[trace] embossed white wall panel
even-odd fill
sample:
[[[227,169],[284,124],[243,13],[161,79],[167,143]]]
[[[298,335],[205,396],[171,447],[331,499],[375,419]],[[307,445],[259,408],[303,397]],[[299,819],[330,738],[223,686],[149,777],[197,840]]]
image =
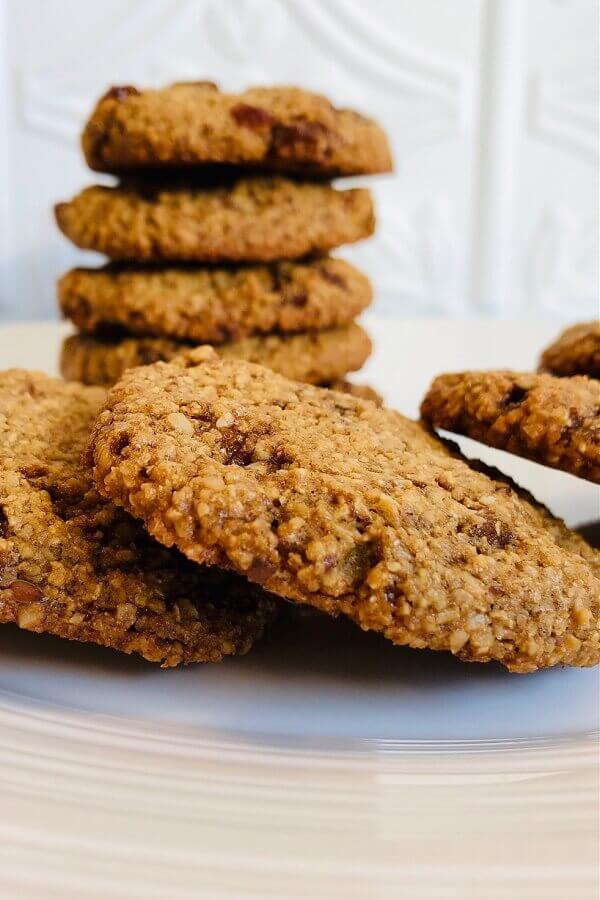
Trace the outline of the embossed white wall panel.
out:
[[[0,317],[48,317],[54,314],[54,281],[67,266],[93,258],[70,247],[53,226],[51,205],[98,178],[83,167],[77,140],[82,123],[96,97],[111,83],[159,84],[177,78],[212,78],[233,89],[260,82],[298,83],[329,94],[335,102],[357,107],[379,118],[390,133],[397,163],[396,175],[372,180],[380,218],[376,238],[342,251],[373,276],[380,310],[461,314],[471,311],[584,314],[597,302],[597,251],[592,237],[597,226],[596,152],[598,55],[594,0],[255,0],[107,0],[101,5],[71,0],[0,0],[5,49],[0,58],[0,124],[6,122],[0,167]]]
[[[519,165],[517,191],[519,199],[515,233],[517,264],[514,269],[515,295],[537,312],[567,310],[570,315],[598,315],[598,78],[598,4],[579,0],[535,0],[528,4],[528,14],[524,76],[527,99],[527,120],[519,135],[518,153]]]

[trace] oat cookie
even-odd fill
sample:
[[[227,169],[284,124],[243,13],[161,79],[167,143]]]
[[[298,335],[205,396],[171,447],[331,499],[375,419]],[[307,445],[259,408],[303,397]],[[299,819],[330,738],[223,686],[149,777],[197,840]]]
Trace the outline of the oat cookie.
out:
[[[322,254],[339,245],[357,241],[374,233],[375,221],[370,193],[365,189],[337,190],[327,184],[301,183],[278,177],[240,177],[228,184],[192,186],[174,182],[163,188],[131,181],[116,187],[93,186],[85,189],[72,200],[55,206],[56,220],[61,231],[78,247],[100,252],[115,260],[146,262],[182,261],[268,262],[280,259],[294,259],[312,254]]]
[[[139,90],[132,86],[114,86],[99,101],[83,132],[82,145],[87,164],[97,171],[117,172],[131,168],[221,163],[329,177],[387,172],[393,167],[386,135],[374,121],[351,110],[334,108],[325,97],[293,87],[258,87],[236,94],[223,93],[211,82],[177,83],[158,90]]]
[[[372,346],[369,337],[359,325],[354,323],[341,328],[296,334],[255,336],[218,345],[214,348],[222,356],[243,359],[267,366],[293,379],[317,384],[342,378],[346,373],[360,369],[370,354]],[[67,337],[62,346],[60,368],[63,377],[88,384],[109,385],[117,381],[128,368],[160,361],[168,361],[192,349],[193,345],[161,338],[128,337],[98,338],[81,333]]]
[[[200,343],[207,342],[217,343],[259,334],[316,330],[348,324],[370,304],[373,293],[368,278],[344,260],[325,257],[297,263],[285,261],[259,266],[229,267],[144,267],[113,264],[98,269],[78,268],[67,272],[58,283],[59,304],[63,314],[83,332],[100,333],[119,326],[132,334],[163,337]]]
[[[377,630],[398,644],[452,651],[467,660],[498,660],[512,670],[524,672],[555,664],[594,665],[600,658],[600,582],[588,561],[595,552],[547,511],[501,478],[476,470],[421,425],[395,412],[339,393],[291,382],[267,369],[236,360],[223,359],[206,346],[178,363],[160,363],[128,372],[111,391],[93,432],[88,458],[100,491],[143,520],[150,533],[167,546],[176,545],[191,559],[236,570],[275,593],[333,614],[344,613],[365,629]]]
[[[571,473],[594,482],[600,482],[600,383],[585,377],[559,378],[544,374],[517,373],[509,371],[469,372],[440,375],[433,382],[422,403],[421,412],[424,419],[434,426],[473,438],[489,445]]]
[[[332,382],[322,384],[321,386],[337,391],[351,395],[351,396],[372,402],[379,406],[383,406],[383,398],[375,389],[368,385],[358,384],[343,379],[339,379]]]
[[[13,622],[27,630],[49,633],[73,640],[93,642],[170,666],[180,663],[218,661],[229,654],[246,652],[272,615],[275,601],[240,578],[197,566],[176,551],[169,551],[154,541],[130,515],[100,497],[81,459],[93,421],[105,398],[105,391],[62,382],[39,373],[12,370],[0,373],[0,623]]]
[[[600,321],[575,324],[562,332],[558,337],[543,353],[540,360],[540,370],[559,376],[586,375],[600,380]]]

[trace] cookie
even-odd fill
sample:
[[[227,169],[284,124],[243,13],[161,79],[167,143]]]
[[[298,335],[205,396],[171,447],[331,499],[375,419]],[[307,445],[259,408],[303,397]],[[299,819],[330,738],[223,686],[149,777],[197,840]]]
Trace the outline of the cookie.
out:
[[[128,372],[111,391],[93,432],[88,459],[100,491],[141,519],[151,534],[167,546],[175,545],[193,560],[235,570],[272,592],[335,615],[343,612],[363,628],[378,631],[397,644],[451,651],[467,661],[497,660],[520,673],[555,664],[592,665],[600,661],[600,582],[588,560],[596,556],[585,542],[504,478],[477,470],[423,427],[394,411],[335,392],[291,382],[271,371],[239,360],[223,359],[207,346],[175,364],[160,363]]]
[[[103,253],[112,259],[139,262],[188,261],[268,262],[280,259],[294,259],[312,254],[322,254],[339,245],[357,241],[374,233],[375,221],[371,196],[366,189],[337,190],[326,184],[300,183],[277,177],[245,177],[227,184],[195,186],[176,183],[161,188],[130,181],[115,187],[94,186],[87,188],[70,201],[55,206],[56,220],[61,231],[78,247]]]
[[[320,385],[336,391],[348,394],[354,397],[369,401],[379,406],[383,406],[383,398],[376,390],[368,385],[358,384],[342,379]]]
[[[229,164],[327,177],[388,172],[392,169],[391,153],[385,133],[374,121],[349,109],[337,109],[323,96],[292,87],[258,87],[236,94],[223,93],[211,82],[176,83],[158,90],[139,90],[132,86],[114,86],[99,101],[84,129],[81,142],[86,161],[93,170],[112,172],[145,167]]]
[[[146,268],[112,264],[99,269],[79,268],[67,272],[58,282],[58,298],[62,313],[83,332],[100,334],[108,329],[122,328],[132,334],[163,337],[200,343],[230,341],[257,334],[317,330],[348,324],[370,304],[373,293],[368,278],[344,260],[326,257],[298,263],[282,261],[270,265],[222,268],[172,267]]]
[[[275,600],[232,574],[196,566],[176,551],[167,550],[148,536],[137,521],[99,495],[81,459],[94,419],[105,399],[105,391],[62,382],[39,373],[12,370],[0,373],[0,622],[79,641],[93,642],[170,666],[182,663],[218,661],[227,655],[246,652],[273,615]]]
[[[292,379],[318,384],[332,381],[360,368],[369,356],[372,348],[370,338],[359,325],[354,323],[340,328],[299,334],[255,336],[218,345],[214,348],[221,356],[243,359],[270,367]],[[192,349],[193,345],[160,338],[127,337],[105,338],[77,334],[66,337],[61,350],[60,369],[64,378],[94,385],[110,385],[117,381],[127,369],[160,361],[168,361]]]
[[[540,360],[540,370],[559,376],[586,375],[600,380],[600,321],[576,324],[566,329],[543,353]]]
[[[439,375],[433,382],[422,403],[421,412],[423,419],[434,426],[475,439],[483,443],[570,473],[594,482],[600,482],[600,383],[585,377],[558,378],[545,374],[526,374],[507,371],[469,372]]]

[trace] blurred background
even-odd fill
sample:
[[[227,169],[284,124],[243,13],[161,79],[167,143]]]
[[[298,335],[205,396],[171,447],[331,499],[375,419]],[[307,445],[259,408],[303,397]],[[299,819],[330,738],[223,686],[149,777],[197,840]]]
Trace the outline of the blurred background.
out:
[[[0,0],[0,319],[55,318],[54,282],[67,267],[96,260],[70,246],[54,226],[51,207],[100,177],[86,171],[79,148],[79,132],[97,97],[111,84],[159,85],[174,80],[210,79],[233,91],[254,84],[295,84],[326,93],[334,103],[354,107],[378,119],[390,134],[396,162],[395,175],[369,180],[377,199],[379,227],[375,238],[340,252],[368,271],[377,289],[376,310],[382,313],[580,318],[598,316],[598,0],[105,0],[101,3],[63,0]]]

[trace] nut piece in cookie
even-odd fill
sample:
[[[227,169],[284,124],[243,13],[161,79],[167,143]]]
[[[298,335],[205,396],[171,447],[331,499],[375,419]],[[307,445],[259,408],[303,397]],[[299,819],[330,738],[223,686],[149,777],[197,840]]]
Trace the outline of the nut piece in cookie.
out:
[[[134,519],[99,495],[81,459],[94,419],[105,399],[105,391],[62,382],[39,373],[11,370],[0,374],[0,622],[79,641],[93,642],[169,666],[180,663],[215,662],[231,654],[247,652],[274,613],[275,600],[236,576],[192,564],[175,550],[168,550],[152,539]]]
[[[296,182],[279,177],[230,178],[226,184],[203,183],[198,186],[177,181],[162,185],[148,182],[131,181],[115,187],[93,186],[85,189],[70,201],[57,204],[55,214],[58,227],[76,246],[100,252],[115,260],[159,263],[171,261],[198,262],[268,262],[324,254],[337,246],[366,238],[374,232],[375,220],[371,195],[367,189],[338,190],[327,184]]]
[[[596,665],[600,658],[598,554],[535,501],[498,474],[476,470],[421,425],[395,412],[343,394],[292,382],[263,367],[220,357],[206,346],[179,361],[130,370],[110,392],[91,439],[89,458],[99,490],[140,519],[161,543],[177,546],[190,559],[235,570],[274,593],[335,615],[345,614],[363,628],[378,631],[397,644],[450,651],[469,661],[498,660],[513,671],[526,672],[555,664]]]
[[[268,170],[324,177],[389,172],[393,165],[386,135],[374,121],[351,110],[337,109],[323,96],[293,87],[273,87],[251,88],[238,95],[221,92],[213,82],[181,82],[156,90],[139,90],[133,86],[113,87],[99,101],[83,131],[82,144],[86,161],[93,170],[115,172],[146,167],[186,167],[210,164],[231,164]]]
[[[573,325],[561,333],[558,337],[542,354],[540,361],[540,370],[559,376],[584,375],[600,379],[600,321],[595,321]]]
[[[483,443],[567,472],[597,483],[600,479],[600,383],[585,377],[558,378],[545,374],[518,373],[507,371],[469,372],[439,375],[433,382],[422,403],[421,412],[424,420],[436,427],[473,438]]]

